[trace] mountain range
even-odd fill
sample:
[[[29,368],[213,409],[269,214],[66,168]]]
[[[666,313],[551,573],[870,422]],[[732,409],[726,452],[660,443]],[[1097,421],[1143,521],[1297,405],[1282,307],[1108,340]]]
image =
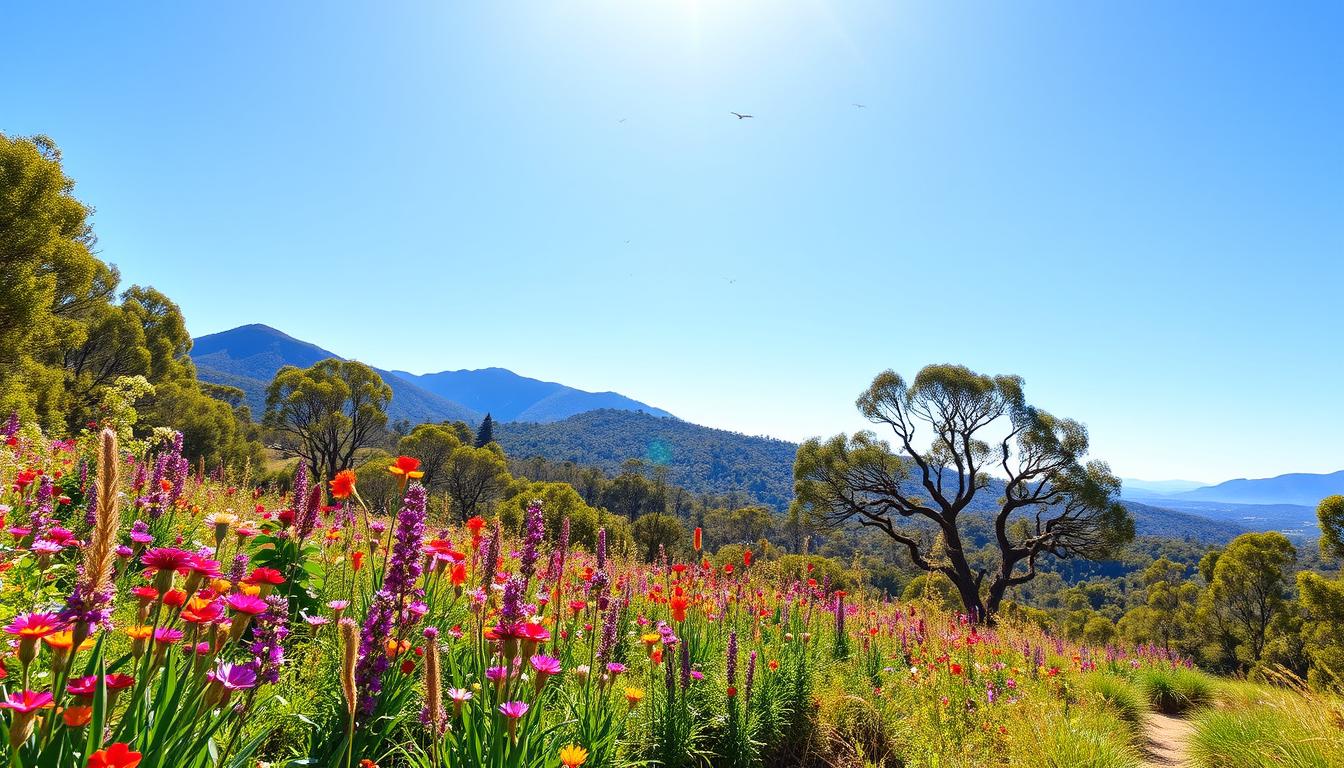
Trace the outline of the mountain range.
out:
[[[613,392],[587,392],[566,385],[529,378],[502,368],[446,371],[421,375],[400,371],[373,368],[394,391],[387,411],[390,421],[406,420],[413,423],[463,420],[475,426],[488,412],[497,421],[524,421],[544,423],[599,409],[641,411],[657,417],[671,418],[667,412]],[[286,364],[305,368],[321,360],[343,356],[294,337],[266,325],[253,324],[195,338],[191,354],[201,380],[242,388],[247,405],[258,418],[264,409],[266,389],[276,372]]]
[[[388,418],[414,423],[463,420],[474,426],[488,412],[496,420],[495,438],[510,456],[594,465],[614,474],[631,457],[668,468],[670,481],[696,493],[738,493],[782,509],[792,497],[792,467],[797,444],[683,422],[663,410],[615,392],[593,392],[522,376],[506,369],[450,370],[424,374],[374,368],[393,391]],[[1247,530],[1278,530],[1304,538],[1317,536],[1314,505],[1327,494],[1344,493],[1344,471],[1327,475],[1293,474],[1258,480],[1239,479],[1208,486],[1185,480],[1151,481],[1125,480],[1124,502],[1137,522],[1138,533],[1223,542]],[[286,365],[304,367],[339,354],[256,323],[197,338],[191,354],[201,380],[238,387],[256,416],[264,410],[265,390],[277,370]],[[982,503],[993,502],[993,492]]]

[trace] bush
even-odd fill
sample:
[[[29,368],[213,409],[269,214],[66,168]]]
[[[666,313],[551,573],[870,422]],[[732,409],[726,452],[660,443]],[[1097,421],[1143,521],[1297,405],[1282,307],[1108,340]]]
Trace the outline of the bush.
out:
[[[1214,683],[1209,677],[1197,671],[1183,668],[1170,669],[1150,668],[1138,673],[1137,681],[1151,707],[1162,713],[1176,715],[1207,704],[1211,701],[1214,691]]]

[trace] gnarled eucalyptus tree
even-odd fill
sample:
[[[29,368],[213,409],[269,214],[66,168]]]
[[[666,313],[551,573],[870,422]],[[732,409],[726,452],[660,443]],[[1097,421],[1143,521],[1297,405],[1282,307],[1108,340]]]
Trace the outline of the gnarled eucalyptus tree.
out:
[[[890,429],[896,449],[871,432],[806,441],[799,449],[795,464],[795,494],[816,518],[834,525],[853,522],[880,530],[903,548],[916,568],[945,574],[956,587],[968,614],[991,621],[1008,588],[1033,579],[1041,555],[1098,559],[1113,554],[1134,536],[1133,522],[1117,499],[1121,484],[1102,461],[1082,462],[1089,446],[1085,426],[1026,404],[1021,377],[980,375],[960,365],[927,365],[910,384],[890,370],[879,375],[855,403],[867,420]],[[969,515],[988,515],[992,534],[987,548],[997,553],[994,567],[975,567],[965,525]]]

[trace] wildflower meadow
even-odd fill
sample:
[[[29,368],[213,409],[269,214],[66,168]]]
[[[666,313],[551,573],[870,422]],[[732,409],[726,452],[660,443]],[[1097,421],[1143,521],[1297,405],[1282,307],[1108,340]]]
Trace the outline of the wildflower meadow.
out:
[[[538,768],[612,766],[1136,766],[1142,763],[1138,725],[1152,689],[1176,702],[1212,683],[1185,660],[1155,648],[1093,647],[1067,642],[1007,617],[990,627],[925,600],[896,602],[867,588],[842,588],[814,569],[807,556],[764,560],[738,548],[729,562],[705,551],[697,528],[684,561],[662,554],[650,565],[609,547],[602,529],[591,552],[571,543],[569,519],[548,527],[541,504],[530,505],[516,531],[499,519],[476,517],[452,524],[431,513],[416,457],[400,456],[386,467],[402,501],[386,515],[365,505],[353,471],[316,479],[302,463],[285,489],[191,467],[177,432],[123,443],[111,429],[54,441],[12,419],[3,428],[0,462],[5,538],[0,557],[5,648],[0,684],[7,764],[51,768],[186,768],[264,766]]]

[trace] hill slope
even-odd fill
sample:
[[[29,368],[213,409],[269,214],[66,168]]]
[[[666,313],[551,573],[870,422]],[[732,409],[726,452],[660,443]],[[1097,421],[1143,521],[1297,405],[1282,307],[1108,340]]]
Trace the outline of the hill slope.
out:
[[[631,411],[605,409],[583,413],[550,423],[513,422],[496,425],[495,438],[510,456],[521,458],[540,456],[553,461],[567,461],[598,466],[609,472],[618,472],[622,462],[634,458],[669,467],[670,481],[697,493],[745,492],[761,502],[784,508],[792,496],[792,467],[797,445],[786,441],[751,436],[692,424],[680,420]]]
[[[1237,479],[1176,494],[1172,497],[1181,500],[1264,505],[1286,504],[1315,507],[1323,498],[1336,494],[1344,494],[1344,470],[1328,474],[1291,473],[1265,479]]]
[[[525,377],[503,368],[487,368],[476,370],[457,370],[419,375],[394,370],[395,375],[415,383],[429,391],[483,413],[489,412],[496,421],[547,422],[556,421],[584,412],[603,409],[641,411],[659,417],[669,417],[670,413],[614,392],[588,392],[561,384]]]

